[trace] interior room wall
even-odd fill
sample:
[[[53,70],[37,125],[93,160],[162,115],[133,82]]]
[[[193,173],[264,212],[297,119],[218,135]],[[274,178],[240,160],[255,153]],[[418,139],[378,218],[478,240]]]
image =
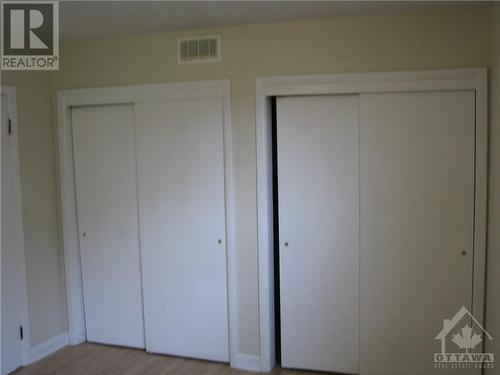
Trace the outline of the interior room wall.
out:
[[[489,218],[487,285],[486,320],[486,326],[488,331],[495,339],[492,341],[487,342],[487,351],[495,353],[498,362],[500,355],[500,295],[498,287],[500,284],[500,4],[496,4],[492,12],[493,16],[492,40],[493,60],[492,67],[490,73],[490,97],[489,104],[490,108],[489,147]],[[487,370],[486,374],[491,374],[496,373],[499,369]]]
[[[234,150],[238,268],[239,353],[259,355],[258,320],[258,280],[257,257],[255,121],[255,80],[256,76],[296,74],[311,74],[470,67],[487,66],[490,60],[490,26],[488,9],[463,9],[458,10],[352,17],[345,17],[274,24],[252,25],[104,40],[72,43],[62,46],[61,71],[53,76],[53,89],[175,81],[227,78],[231,79],[233,142]],[[222,40],[222,62],[215,64],[198,64],[176,65],[176,37],[201,34],[220,33]]]
[[[140,36],[80,41],[63,44],[61,49],[60,70],[51,74],[52,93],[45,92],[47,105],[59,89],[118,85],[230,78],[231,82],[233,136],[236,206],[236,244],[238,259],[238,327],[239,333],[238,352],[250,355],[259,355],[257,229],[256,204],[255,95],[255,78],[259,76],[301,74],[319,74],[405,70],[462,68],[489,66],[491,61],[491,9],[484,7],[391,14],[334,18],[163,33]],[[61,255],[57,241],[57,231],[52,221],[57,215],[55,168],[53,135],[57,120],[53,117],[53,129],[48,129],[45,119],[41,131],[38,127],[25,125],[25,129],[30,133],[21,137],[21,149],[24,154],[23,173],[33,177],[23,179],[23,196],[26,215],[49,217],[52,224],[37,222],[33,231],[26,231],[26,242],[35,249],[41,235],[53,239],[50,249],[44,246],[42,251],[29,250],[30,262],[38,261],[39,270],[32,272],[50,274],[50,281],[42,278],[36,279],[47,290],[52,289],[55,313],[49,316],[40,314],[32,317],[32,326],[45,326],[43,338],[57,334],[64,325],[64,307],[62,303],[63,277],[60,269]],[[222,39],[222,63],[178,65],[176,57],[176,39],[181,36],[210,34],[219,33]],[[36,297],[34,290],[42,287],[30,284],[30,307],[43,311],[46,300]],[[32,164],[43,163],[35,158],[31,146],[44,155],[44,168],[35,169]],[[44,110],[33,107],[26,121],[35,121]],[[491,146],[498,154],[500,139],[496,137]],[[33,96],[26,99],[23,108],[29,108],[28,102],[40,100]],[[52,255],[40,262],[36,256],[45,253]],[[500,274],[488,282],[494,285],[500,283]],[[15,75],[9,72],[4,74],[12,83]],[[491,324],[500,324],[497,320],[491,319]],[[38,179],[48,184],[39,184]]]
[[[64,287],[62,281],[62,262],[59,241],[57,185],[55,155],[56,151],[54,139],[54,121],[52,111],[51,76],[49,72],[30,72],[10,71],[2,72],[1,83],[16,86],[20,156],[20,167],[23,213],[23,221],[30,327],[30,345],[34,347],[66,331],[64,300]]]

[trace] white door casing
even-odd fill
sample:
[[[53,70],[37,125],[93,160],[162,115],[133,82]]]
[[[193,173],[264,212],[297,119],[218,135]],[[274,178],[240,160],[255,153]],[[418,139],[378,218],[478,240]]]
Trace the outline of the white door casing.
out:
[[[474,222],[473,255],[472,294],[472,313],[482,325],[484,316],[486,239],[487,185],[487,68],[472,69],[430,70],[416,71],[292,76],[259,77],[256,81],[257,192],[258,221],[259,273],[259,310],[261,371],[269,371],[275,366],[274,341],[274,328],[273,241],[272,235],[273,221],[272,213],[273,201],[272,189],[271,136],[272,119],[271,112],[273,97],[313,95],[332,95],[353,94],[426,92],[469,91],[475,94],[475,128],[473,134],[474,196]],[[482,369],[472,369],[471,374],[479,375]],[[431,337],[428,344],[432,345],[434,341]],[[442,319],[450,317],[444,315]]]
[[[86,340],[83,291],[82,282],[79,233],[77,218],[75,176],[73,157],[73,143],[71,117],[71,109],[75,107],[125,104],[160,101],[203,99],[217,99],[222,103],[223,129],[223,148],[225,209],[226,225],[225,232],[226,240],[225,247],[227,255],[227,272],[228,310],[230,330],[230,361],[232,367],[258,368],[258,357],[249,364],[248,357],[238,353],[237,299],[236,288],[236,262],[234,218],[234,201],[231,135],[230,96],[230,80],[212,80],[205,81],[180,82],[81,89],[61,90],[57,94],[58,112],[58,128],[61,198],[62,243],[64,251],[64,260],[68,321],[68,336],[70,345],[78,345]]]

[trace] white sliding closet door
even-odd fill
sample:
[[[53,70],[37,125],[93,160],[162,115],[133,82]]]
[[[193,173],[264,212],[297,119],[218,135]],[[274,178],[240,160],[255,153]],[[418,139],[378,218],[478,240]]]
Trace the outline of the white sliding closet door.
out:
[[[141,348],[144,347],[144,337],[138,221],[136,165],[134,119],[134,109],[132,105],[109,106],[73,108],[72,113],[77,199],[86,325],[87,341]]]
[[[359,255],[358,234],[358,183],[359,179],[358,156],[358,96],[289,97],[277,99],[277,116],[280,263],[281,327],[281,360],[284,367],[351,373],[358,373],[358,308],[358,259]]]
[[[144,299],[147,351],[228,362],[228,337],[225,220],[223,147],[223,114],[222,101],[217,99],[200,99],[136,103],[139,185],[141,241],[143,255]]]
[[[361,374],[383,375],[462,374],[469,373],[467,369],[434,369],[433,353],[440,351],[440,343],[433,338],[443,329],[443,320],[452,318],[462,306],[471,309],[474,211],[474,156],[475,100],[473,92],[424,92],[406,93],[368,94],[360,96],[360,176],[361,279],[360,342]],[[451,341],[447,349],[451,352],[461,352]],[[464,320],[456,330],[466,325]]]

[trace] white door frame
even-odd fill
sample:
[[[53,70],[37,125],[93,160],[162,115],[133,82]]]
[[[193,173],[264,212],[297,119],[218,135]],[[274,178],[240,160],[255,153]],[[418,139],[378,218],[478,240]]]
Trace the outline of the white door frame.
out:
[[[474,264],[472,313],[482,325],[484,320],[487,193],[487,68],[468,69],[402,72],[293,76],[260,77],[256,79],[256,140],[257,162],[257,198],[258,240],[260,353],[261,371],[270,371],[275,364],[273,253],[273,209],[272,188],[271,97],[276,96],[342,94],[357,94],[364,93],[469,90],[475,91],[476,99],[475,165]]]
[[[16,228],[19,247],[18,252],[18,263],[19,267],[18,271],[20,287],[19,294],[21,310],[21,320],[23,328],[22,357],[22,365],[25,366],[31,363],[30,358],[30,331],[27,288],[26,261],[25,255],[21,192],[20,169],[19,140],[17,109],[16,88],[12,86],[1,85],[1,95],[7,96],[8,109],[8,117],[12,124],[12,132],[10,136],[11,156],[11,160],[14,200],[15,211],[12,219],[16,221]]]
[[[183,82],[141,85],[65,90],[58,91],[57,97],[58,115],[59,165],[61,197],[61,214],[67,306],[69,345],[78,345],[86,340],[81,264],[76,202],[76,191],[74,175],[73,146],[71,127],[71,107],[83,106],[120,104],[175,99],[218,98],[222,101],[223,109],[225,199],[227,258],[227,271],[230,361],[232,366],[237,367],[237,306],[236,283],[236,255],[234,237],[234,204],[230,102],[230,80]]]

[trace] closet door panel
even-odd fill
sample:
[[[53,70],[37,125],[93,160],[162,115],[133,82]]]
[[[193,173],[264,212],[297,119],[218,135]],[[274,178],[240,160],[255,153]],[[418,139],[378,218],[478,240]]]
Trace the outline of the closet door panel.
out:
[[[358,97],[354,95],[344,96],[289,97],[277,99],[277,133],[279,208],[281,336],[281,360],[284,367],[308,369],[348,373],[357,373],[359,368],[358,347],[358,277],[359,244],[358,239],[358,184],[359,180],[358,119]]]
[[[471,308],[472,285],[474,190],[474,92],[422,92],[414,93],[365,94],[360,96],[360,200],[361,256],[360,343],[361,373],[379,375],[462,374],[468,370],[434,368],[433,353],[440,351],[440,343],[433,338],[443,329],[443,319],[451,319],[462,306]],[[459,351],[455,344],[449,350]]]
[[[228,362],[228,338],[225,220],[222,101],[215,99],[201,99],[140,103],[136,103],[141,238],[143,257],[144,293],[147,351]]]
[[[144,338],[138,220],[134,116],[133,106],[129,105],[73,108],[72,115],[78,215],[87,337],[87,341],[142,348],[144,344]]]

